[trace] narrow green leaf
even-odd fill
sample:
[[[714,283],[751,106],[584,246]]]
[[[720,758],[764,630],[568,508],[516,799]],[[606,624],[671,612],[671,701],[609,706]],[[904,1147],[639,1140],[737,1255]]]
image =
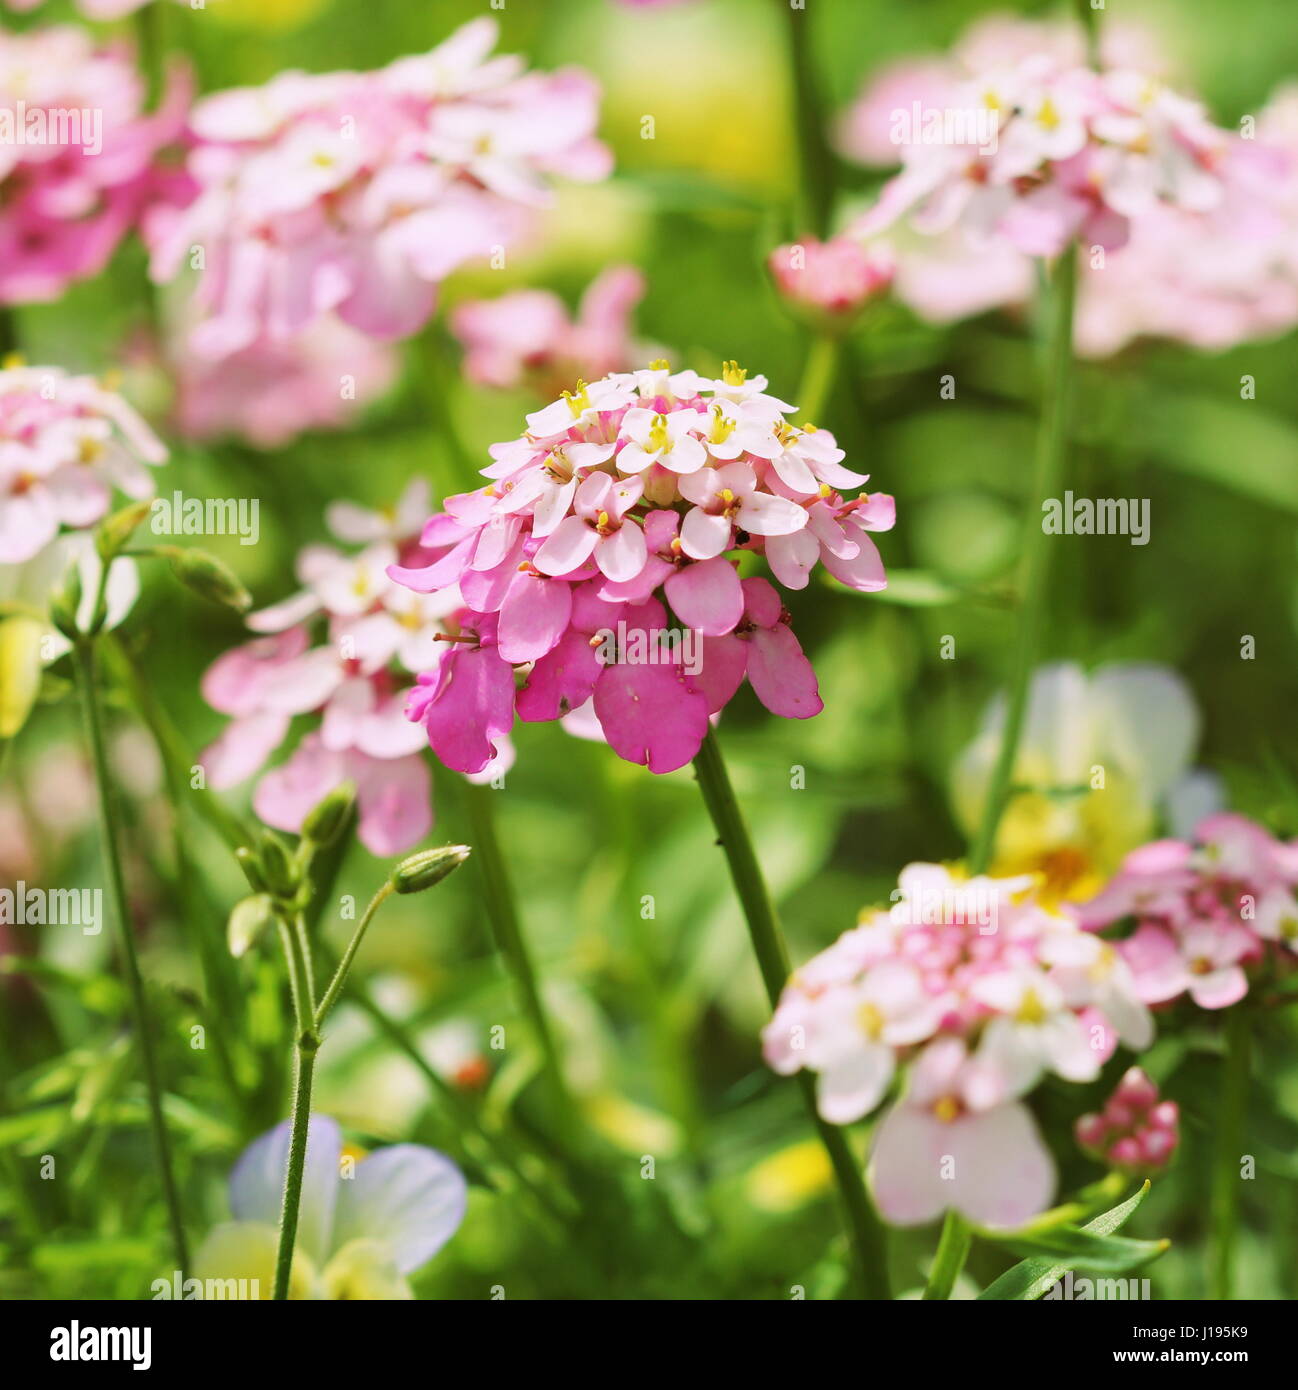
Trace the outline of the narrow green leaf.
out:
[[[978,1296],[985,1300],[1031,1301],[1040,1297],[1071,1268],[1082,1267],[1116,1273],[1134,1268],[1155,1258],[1167,1248],[1167,1241],[1134,1241],[1113,1236],[1143,1201],[1151,1186],[1147,1180],[1129,1199],[1098,1216],[1081,1228],[1047,1230],[1032,1236],[1011,1232],[1002,1237],[980,1233],[989,1239],[999,1240],[1013,1250],[1034,1246],[1031,1256],[1005,1272]],[[1046,1245],[1071,1248],[1042,1249]]]

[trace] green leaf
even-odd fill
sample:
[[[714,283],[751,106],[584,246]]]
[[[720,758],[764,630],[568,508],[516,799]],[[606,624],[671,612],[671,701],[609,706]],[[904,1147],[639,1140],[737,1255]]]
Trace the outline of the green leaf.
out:
[[[1114,1274],[1134,1269],[1160,1255],[1168,1247],[1168,1241],[1138,1241],[1114,1236],[1143,1201],[1151,1186],[1147,1180],[1130,1198],[1079,1228],[1053,1228],[1030,1234],[1021,1232],[980,1234],[1011,1249],[1028,1253],[1029,1257],[1005,1272],[978,1296],[985,1300],[1030,1301],[1039,1298],[1070,1269],[1081,1267]]]

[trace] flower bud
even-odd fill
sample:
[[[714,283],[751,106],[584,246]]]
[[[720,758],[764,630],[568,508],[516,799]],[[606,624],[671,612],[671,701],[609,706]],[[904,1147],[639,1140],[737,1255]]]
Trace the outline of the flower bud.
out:
[[[258,859],[261,872],[270,893],[281,898],[290,898],[295,894],[299,883],[299,873],[291,855],[283,840],[271,831],[263,831],[260,839]]]
[[[69,640],[76,641],[79,635],[77,616],[83,591],[79,566],[72,565],[62,583],[54,592],[50,601],[50,618],[55,628]]]
[[[392,871],[391,882],[398,893],[413,893],[422,891],[435,885],[461,865],[471,855],[470,847],[462,845],[440,847],[420,852],[405,859]]]
[[[341,832],[351,812],[356,796],[356,787],[354,782],[347,780],[327,794],[307,815],[302,826],[302,837],[317,846],[324,846],[333,842]]]
[[[232,570],[210,553],[197,549],[166,547],[166,554],[174,574],[189,589],[204,598],[243,613],[251,606],[252,598]]]
[[[95,545],[100,558],[106,562],[111,561],[127,543],[136,529],[150,512],[153,500],[145,498],[132,503],[106,518],[99,526],[95,536]]]
[[[227,938],[230,953],[237,958],[243,956],[275,919],[273,901],[268,893],[258,893],[238,901],[228,917]]]
[[[262,873],[256,853],[250,848],[246,846],[241,846],[235,850],[235,856],[251,888],[257,893],[264,892],[268,886]]]

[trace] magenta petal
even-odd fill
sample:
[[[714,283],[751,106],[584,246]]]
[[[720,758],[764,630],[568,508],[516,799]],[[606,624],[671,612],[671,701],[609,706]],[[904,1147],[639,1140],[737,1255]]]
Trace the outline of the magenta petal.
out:
[[[533,722],[553,720],[582,705],[590,698],[603,667],[587,633],[571,628],[549,653],[536,662],[517,698],[517,712],[522,721]]]
[[[508,662],[520,664],[540,659],[553,649],[567,629],[572,609],[572,587],[564,581],[542,578],[528,571],[516,571],[501,603],[498,636],[500,655]]]
[[[696,755],[708,727],[707,702],[701,693],[686,688],[676,667],[669,665],[618,665],[607,666],[599,676],[594,693],[594,709],[611,747],[625,760],[647,766],[651,772],[661,774],[681,768]]]
[[[710,715],[722,709],[736,693],[745,675],[750,647],[749,642],[733,635],[703,639],[701,670],[688,676],[689,684],[704,695]]]
[[[863,529],[847,527],[848,531],[860,547],[858,554],[852,559],[843,559],[828,552],[823,553],[822,559],[825,566],[840,582],[853,589],[864,592],[875,592],[888,587],[883,563],[876,546]]]
[[[735,567],[721,556],[677,569],[667,580],[664,587],[667,600],[680,621],[710,637],[721,636],[733,631],[743,615],[744,595]]]
[[[524,554],[524,542],[521,536],[512,551],[493,569],[482,571],[466,570],[460,581],[460,591],[466,604],[475,611],[481,613],[497,613],[516,575]]]
[[[814,671],[792,631],[786,624],[778,623],[771,629],[757,629],[751,636],[747,672],[750,683],[761,702],[773,713],[792,718],[807,718],[818,714],[823,708]]]
[[[745,598],[745,615],[757,627],[769,628],[779,621],[782,610],[782,603],[776,590],[767,580],[757,577],[742,580],[742,587]]]
[[[436,592],[458,581],[465,570],[473,550],[475,537],[471,535],[427,567],[410,569],[395,564],[388,567],[387,574],[393,581],[416,592],[425,593]]]
[[[462,773],[480,772],[497,755],[495,740],[507,733],[513,724],[514,680],[512,667],[502,659],[494,645],[478,648],[456,647],[443,659],[438,692],[426,705],[423,719],[433,751],[449,767]]]

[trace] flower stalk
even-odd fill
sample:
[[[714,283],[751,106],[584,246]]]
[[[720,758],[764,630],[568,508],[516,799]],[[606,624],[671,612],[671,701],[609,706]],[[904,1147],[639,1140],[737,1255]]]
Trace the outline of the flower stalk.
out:
[[[489,786],[468,785],[464,790],[475,854],[481,866],[484,901],[496,948],[515,982],[525,1014],[541,1052],[545,1081],[556,1118],[570,1119],[576,1116],[576,1104],[564,1080],[560,1054],[540,989],[539,978],[521,927],[511,882],[495,826],[494,790]]]
[[[1240,1164],[1243,1149],[1251,1062],[1250,1015],[1243,1004],[1226,1010],[1225,1029],[1225,1053],[1222,1064],[1217,1119],[1217,1150],[1214,1162],[1210,1210],[1212,1231],[1211,1298],[1228,1302],[1234,1298],[1235,1240],[1238,1222],[1241,1175]]]
[[[163,1110],[161,1076],[154,1048],[153,1034],[128,906],[110,793],[110,779],[98,691],[93,636],[78,632],[73,635],[76,676],[81,698],[84,725],[94,773],[99,834],[110,901],[118,926],[121,957],[131,1002],[134,1028],[144,1070],[151,1135],[178,1268],[183,1271],[189,1266],[188,1247]],[[106,564],[101,577],[99,602],[107,572]]]
[[[1070,245],[1057,260],[1046,295],[1044,322],[1046,355],[1045,374],[1037,439],[1034,496],[1028,513],[1022,558],[1020,623],[1003,732],[969,866],[971,875],[983,874],[991,867],[998,828],[1010,795],[1011,779],[1027,709],[1031,678],[1045,621],[1052,554],[1041,522],[1042,502],[1059,494],[1064,469],[1071,388],[1072,341],[1077,272],[1077,248]],[[923,1298],[947,1300],[970,1249],[971,1231],[964,1217],[952,1209],[946,1215],[935,1260]]]
[[[709,728],[693,764],[704,800],[727,858],[770,1004],[775,1008],[791,970],[787,951],[742,813],[733,791],[715,733]],[[841,1129],[822,1120],[816,1106],[814,1081],[803,1071],[797,1078],[806,1108],[831,1162],[850,1227],[852,1243],[865,1295],[872,1299],[890,1299],[884,1231],[868,1200],[860,1164]]]

